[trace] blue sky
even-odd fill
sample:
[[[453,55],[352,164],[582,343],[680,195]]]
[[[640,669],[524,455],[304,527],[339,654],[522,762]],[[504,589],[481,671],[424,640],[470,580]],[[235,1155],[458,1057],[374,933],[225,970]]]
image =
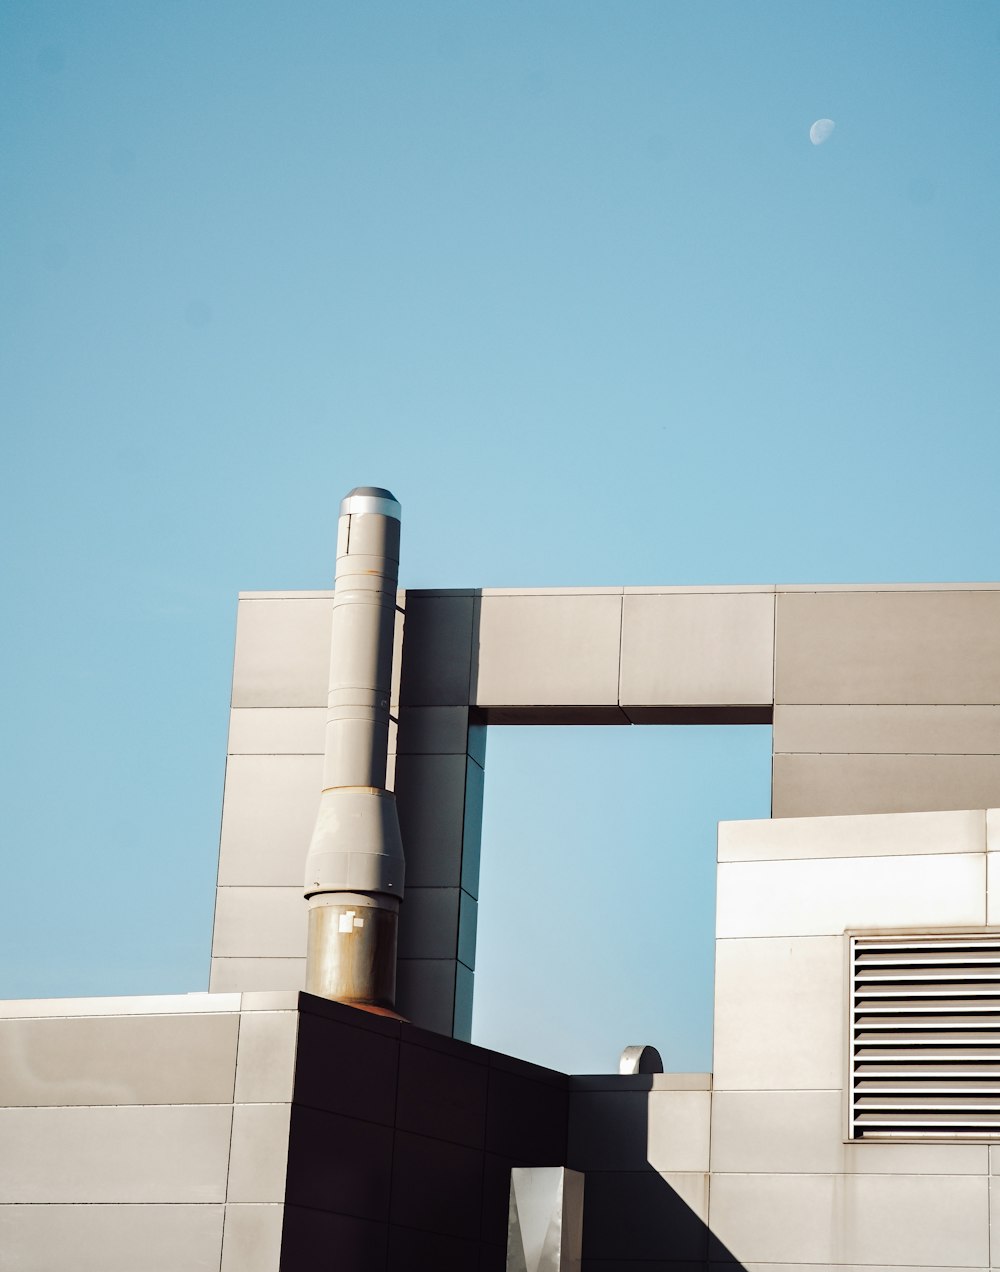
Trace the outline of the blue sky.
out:
[[[0,10],[0,366],[4,427],[4,818],[7,880],[0,902],[0,996],[201,989],[206,975],[237,590],[328,585],[339,496],[356,483],[388,485],[404,504],[404,584],[457,586],[988,579],[997,577],[1000,5],[993,0],[856,3],[334,3],[5,3]],[[636,729],[490,734],[477,1033],[481,1040],[579,1070],[610,1068],[625,1042],[657,1041],[675,1069],[709,1067],[713,822],[767,813],[767,733]],[[548,954],[539,921],[514,956],[502,922],[526,872],[562,917],[566,964],[552,990],[531,973]],[[594,941],[595,915],[611,900],[633,918],[626,966]],[[594,866],[606,844],[628,842],[629,875],[609,882]],[[649,797],[593,801],[593,772]],[[809,124],[826,115],[838,125],[824,146],[809,144]],[[575,892],[564,891],[571,848]]]

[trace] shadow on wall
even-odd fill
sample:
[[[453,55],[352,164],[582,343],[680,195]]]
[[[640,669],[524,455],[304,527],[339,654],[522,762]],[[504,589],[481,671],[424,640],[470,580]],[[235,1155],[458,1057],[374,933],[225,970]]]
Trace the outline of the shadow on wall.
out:
[[[427,1031],[303,994],[300,1003],[280,1261],[281,1272],[316,1272],[320,1268],[368,1272],[505,1272],[511,1167],[566,1165],[585,1172],[583,1272],[707,1272],[710,1261],[736,1272],[737,1260],[711,1237],[706,1226],[708,1170],[655,1170],[655,1164],[701,1165],[692,1154],[707,1153],[707,1078],[694,1074],[702,1089],[662,1089],[663,1083],[684,1080],[670,1076],[574,1078]]]
[[[585,1173],[583,1272],[739,1272],[740,1260],[713,1235],[708,1226],[710,1179],[708,1169],[710,1095],[708,1075],[596,1075],[570,1078],[567,1165]]]

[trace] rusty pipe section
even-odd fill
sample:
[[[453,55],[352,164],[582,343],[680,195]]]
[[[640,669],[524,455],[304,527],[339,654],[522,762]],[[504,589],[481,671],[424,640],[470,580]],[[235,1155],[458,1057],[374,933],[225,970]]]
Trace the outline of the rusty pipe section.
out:
[[[306,863],[305,896],[309,904],[306,991],[345,1003],[394,1007],[398,910],[403,893],[404,863],[395,798],[386,788],[390,693],[400,537],[400,505],[388,490],[358,486],[340,502],[323,787]]]

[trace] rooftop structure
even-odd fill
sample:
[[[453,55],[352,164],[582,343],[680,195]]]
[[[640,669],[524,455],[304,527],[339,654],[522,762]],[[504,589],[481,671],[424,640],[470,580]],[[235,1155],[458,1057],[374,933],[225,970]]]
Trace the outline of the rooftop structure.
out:
[[[0,1247],[18,1270],[288,1272],[316,1269],[633,1269],[981,1269],[996,1267],[994,1175],[1000,1160],[1000,756],[1000,584],[395,591],[391,495],[368,487],[347,497],[335,591],[240,595],[210,993],[177,997],[0,1003]],[[488,728],[511,723],[636,724],[773,723],[772,819],[719,825],[714,1072],[662,1075],[652,1055],[632,1057],[616,1075],[564,1075],[470,1045],[480,832]],[[393,1015],[384,969],[397,972]]]

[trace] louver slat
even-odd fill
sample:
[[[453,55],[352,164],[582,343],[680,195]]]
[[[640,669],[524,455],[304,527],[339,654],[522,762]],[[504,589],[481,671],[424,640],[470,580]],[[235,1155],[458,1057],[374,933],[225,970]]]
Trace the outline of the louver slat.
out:
[[[854,938],[852,954],[852,1137],[857,1138],[892,1137],[977,1138],[1000,1136],[1000,938],[999,934],[979,937]]]

